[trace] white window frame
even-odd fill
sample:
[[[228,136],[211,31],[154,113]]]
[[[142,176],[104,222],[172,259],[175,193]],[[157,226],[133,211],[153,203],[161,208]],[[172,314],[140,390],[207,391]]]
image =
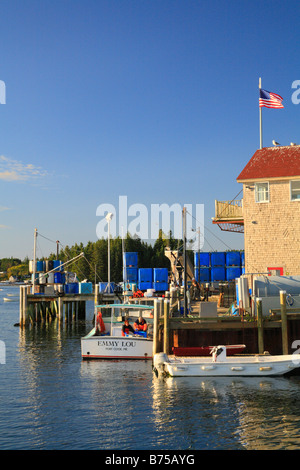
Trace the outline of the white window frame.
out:
[[[300,180],[291,180],[290,183],[290,200],[294,202],[295,201],[296,201],[300,202]],[[298,197],[294,197],[293,199],[293,194],[292,183],[298,183],[299,188],[298,193]]]
[[[258,203],[269,203],[270,201],[270,193],[269,182],[257,182],[259,183],[255,183],[255,202]],[[265,191],[259,191],[260,187],[262,188],[262,185],[267,185]],[[264,199],[260,199],[258,196],[263,194],[264,192]]]

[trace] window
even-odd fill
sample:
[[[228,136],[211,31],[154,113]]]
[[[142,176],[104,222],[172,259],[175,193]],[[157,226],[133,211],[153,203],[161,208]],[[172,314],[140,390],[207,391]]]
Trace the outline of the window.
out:
[[[265,183],[255,183],[255,202],[269,202],[269,183],[267,182],[263,182]]]
[[[298,181],[291,181],[290,184],[290,188],[291,200],[300,200],[300,180],[296,180]]]

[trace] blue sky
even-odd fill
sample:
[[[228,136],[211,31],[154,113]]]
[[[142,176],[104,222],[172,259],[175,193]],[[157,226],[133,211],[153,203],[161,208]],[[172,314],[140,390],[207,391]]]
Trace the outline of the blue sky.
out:
[[[97,240],[96,229],[99,218],[95,215],[98,205],[109,203],[118,208],[119,196],[126,195],[129,205],[140,203],[150,209],[151,204],[204,204],[204,250],[243,249],[243,235],[224,232],[211,224],[215,200],[231,200],[243,189],[235,180],[259,145],[258,79],[262,76],[262,88],[283,95],[284,110],[263,109],[263,146],[271,146],[273,138],[284,145],[299,141],[300,106],[292,103],[292,82],[300,79],[299,62],[299,3],[295,1],[153,0],[2,0],[0,8],[0,78],[6,85],[6,103],[0,105],[0,257],[32,257],[34,227],[43,236],[66,245]],[[39,236],[38,256],[46,256],[55,250],[55,244]]]

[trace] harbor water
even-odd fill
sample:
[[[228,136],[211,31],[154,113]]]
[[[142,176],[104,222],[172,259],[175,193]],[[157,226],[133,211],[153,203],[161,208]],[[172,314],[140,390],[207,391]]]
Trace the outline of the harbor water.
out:
[[[88,305],[86,321],[59,326],[57,322],[25,328],[14,325],[19,322],[19,308],[18,297],[11,297],[14,301],[4,302],[3,298],[10,294],[19,295],[18,287],[4,287],[0,292],[0,339],[5,345],[5,363],[0,363],[0,450],[142,450],[256,450],[300,449],[300,377],[278,378],[176,378],[159,378],[153,373],[151,361],[81,361],[80,339],[92,328],[93,304]]]

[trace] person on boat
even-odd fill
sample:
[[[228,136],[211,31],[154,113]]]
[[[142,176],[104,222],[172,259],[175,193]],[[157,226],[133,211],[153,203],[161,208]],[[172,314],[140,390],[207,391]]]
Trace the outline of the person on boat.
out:
[[[95,333],[96,336],[101,335],[105,333],[105,325],[103,320],[101,311],[98,311],[96,318]]]
[[[122,336],[125,336],[131,333],[135,334],[134,333],[134,330],[130,324],[129,325],[129,320],[127,319],[126,318],[122,327]]]
[[[140,331],[146,331],[147,329],[147,323],[145,319],[141,316],[134,322],[134,329]]]

